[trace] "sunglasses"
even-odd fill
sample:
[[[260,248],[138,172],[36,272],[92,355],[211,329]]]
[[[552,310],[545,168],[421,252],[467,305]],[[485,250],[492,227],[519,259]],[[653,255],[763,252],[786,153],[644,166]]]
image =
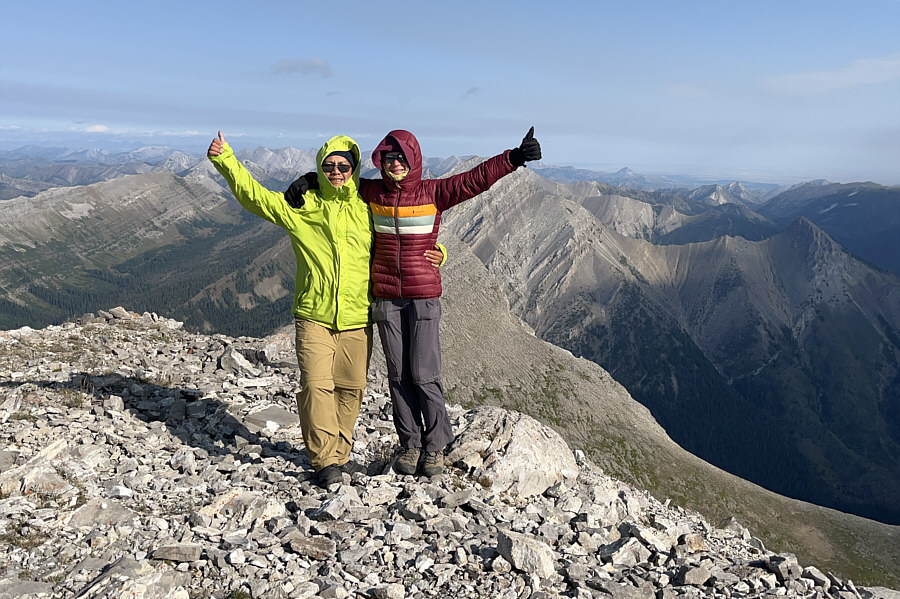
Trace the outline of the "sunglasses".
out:
[[[332,173],[336,167],[340,173],[346,173],[350,172],[352,168],[351,165],[347,164],[323,163],[322,168],[325,173]]]
[[[383,160],[384,160],[385,164],[391,164],[397,161],[402,162],[400,163],[408,164],[406,157],[402,154],[389,154],[384,156]]]

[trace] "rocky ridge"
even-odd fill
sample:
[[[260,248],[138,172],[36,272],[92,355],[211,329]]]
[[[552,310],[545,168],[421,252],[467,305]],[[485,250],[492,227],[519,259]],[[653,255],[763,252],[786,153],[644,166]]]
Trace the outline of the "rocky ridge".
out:
[[[297,378],[290,335],[281,334],[259,339],[188,334],[177,321],[118,308],[57,326],[0,332],[0,597],[111,597],[187,599],[205,597],[344,597],[648,598],[761,596],[863,598],[900,596],[894,590],[861,588],[785,554],[774,554],[734,519],[715,527],[695,513],[663,503],[604,474],[577,449],[572,451],[553,430],[524,415],[494,407],[469,410],[449,406],[457,439],[448,450],[448,471],[432,479],[396,475],[390,468],[395,442],[384,375],[374,368],[356,432],[354,460],[367,466],[367,474],[344,475],[343,483],[326,490],[315,485],[292,407]]]

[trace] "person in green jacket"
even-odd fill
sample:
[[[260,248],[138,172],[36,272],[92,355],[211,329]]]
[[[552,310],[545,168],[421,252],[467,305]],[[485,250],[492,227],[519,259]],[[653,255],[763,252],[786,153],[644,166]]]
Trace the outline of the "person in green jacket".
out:
[[[286,203],[283,193],[269,190],[257,182],[237,159],[220,130],[206,154],[218,172],[222,174],[239,203],[250,212],[285,229],[289,236],[296,259],[296,278],[292,312],[295,318],[296,350],[301,377],[301,390],[296,397],[302,434],[310,461],[320,483],[326,487],[342,480],[342,472],[362,471],[363,467],[350,461],[354,428],[360,409],[372,346],[369,308],[371,303],[370,268],[373,233],[371,214],[358,192],[360,152],[356,141],[340,134],[327,141],[317,153],[317,189],[306,191],[298,209]],[[434,264],[441,263],[442,252],[429,251],[427,258]]]

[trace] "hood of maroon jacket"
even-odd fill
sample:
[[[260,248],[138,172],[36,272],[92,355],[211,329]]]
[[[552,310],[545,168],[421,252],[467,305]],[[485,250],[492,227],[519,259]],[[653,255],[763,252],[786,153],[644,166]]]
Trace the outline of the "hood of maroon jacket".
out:
[[[361,180],[360,193],[369,204],[372,212],[375,236],[371,279],[374,297],[391,298],[427,299],[440,297],[442,291],[440,270],[431,265],[424,257],[424,252],[434,246],[438,236],[442,211],[484,192],[499,179],[515,170],[509,160],[507,151],[484,162],[469,171],[442,179],[422,179],[422,153],[416,137],[407,130],[394,130],[387,134],[372,153],[372,161],[382,174],[381,180]],[[406,156],[410,170],[402,180],[394,181],[385,175],[382,166],[382,154],[389,151],[400,151]]]
[[[386,152],[399,151],[403,153],[407,160],[409,171],[402,181],[393,182],[402,191],[410,191],[421,183],[422,173],[422,155],[419,143],[415,136],[410,132],[405,130],[393,130],[386,135],[373,152],[372,159],[375,166],[384,177],[382,166],[382,154]],[[392,183],[391,179],[385,179],[386,186]]]

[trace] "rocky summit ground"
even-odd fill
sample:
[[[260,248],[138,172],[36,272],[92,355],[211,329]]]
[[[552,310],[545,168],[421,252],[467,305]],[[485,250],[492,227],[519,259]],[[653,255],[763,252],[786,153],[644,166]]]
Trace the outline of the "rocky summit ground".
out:
[[[396,442],[383,373],[373,372],[356,432],[353,461],[366,467],[326,490],[317,485],[306,457],[293,405],[298,379],[289,335],[255,339],[190,334],[173,320],[117,308],[58,326],[0,332],[0,599],[52,597],[162,599],[298,597],[395,599],[429,597],[513,599],[564,597],[586,598],[769,597],[900,598],[894,590],[862,588],[787,555],[775,555],[734,519],[715,527],[696,514],[664,503],[605,475],[548,428],[527,416],[497,408],[449,408],[457,440],[448,448],[446,473],[432,478],[397,475],[390,469]]]

